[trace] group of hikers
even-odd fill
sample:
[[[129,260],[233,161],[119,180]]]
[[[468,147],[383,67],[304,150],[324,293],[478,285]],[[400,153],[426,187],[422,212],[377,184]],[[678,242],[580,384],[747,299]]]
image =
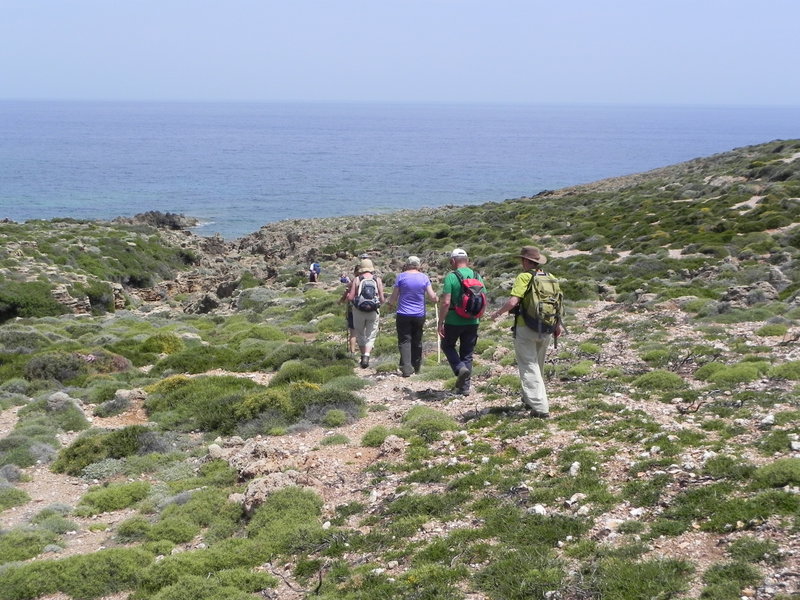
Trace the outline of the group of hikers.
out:
[[[366,255],[361,256],[352,278],[343,273],[340,280],[348,286],[339,300],[347,305],[348,348],[354,355],[358,347],[361,368],[368,368],[379,327],[379,307],[384,304],[396,308],[396,323],[401,375],[407,377],[420,372],[423,356],[423,329],[426,318],[426,299],[436,306],[438,336],[440,347],[456,377],[455,393],[466,396],[470,394],[474,351],[478,340],[480,320],[487,306],[483,277],[471,267],[467,251],[457,247],[449,255],[451,270],[443,279],[441,294],[437,295],[428,276],[422,271],[420,258],[412,255],[407,258],[402,272],[397,275],[391,293],[387,298],[381,277],[377,273],[372,260]],[[508,312],[514,316],[514,344],[522,391],[522,402],[535,418],[549,418],[549,405],[543,375],[546,354],[551,338],[557,340],[564,330],[561,320],[563,315],[562,296],[557,278],[541,269],[548,259],[534,246],[524,246],[517,256],[521,262],[522,271],[516,276],[508,301],[488,316],[493,322]]]

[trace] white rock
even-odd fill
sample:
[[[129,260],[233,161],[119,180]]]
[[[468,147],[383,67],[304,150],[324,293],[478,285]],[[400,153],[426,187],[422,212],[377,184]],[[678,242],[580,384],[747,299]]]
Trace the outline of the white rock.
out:
[[[537,504],[532,507],[531,512],[534,514],[541,515],[543,516],[547,514],[547,511],[545,507],[541,504]]]
[[[576,461],[571,464],[569,471],[569,475],[573,477],[577,476],[579,472],[581,467],[581,463],[577,461]]]
[[[774,425],[775,421],[775,415],[773,414],[769,414],[760,421],[761,425],[766,426],[770,426]]]
[[[330,529],[331,525],[331,521],[327,521],[323,523],[322,528],[323,530],[327,530]]]
[[[209,456],[213,459],[220,459],[224,457],[225,453],[221,446],[215,443],[211,443],[208,448],[208,452]]]

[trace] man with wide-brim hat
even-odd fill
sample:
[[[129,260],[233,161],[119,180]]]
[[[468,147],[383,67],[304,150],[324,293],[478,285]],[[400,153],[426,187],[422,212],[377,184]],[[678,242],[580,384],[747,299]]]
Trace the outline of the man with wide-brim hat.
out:
[[[515,279],[509,300],[500,308],[490,315],[490,319],[495,320],[505,313],[515,314],[514,337],[515,352],[522,386],[522,402],[531,412],[532,416],[539,418],[549,418],[549,404],[543,376],[546,354],[552,337],[559,337],[562,329],[559,321],[553,331],[546,331],[541,328],[533,328],[527,324],[522,312],[523,308],[523,299],[529,291],[535,277],[547,278],[548,282],[556,280],[553,276],[540,269],[548,260],[536,246],[524,246],[517,255],[521,262],[523,270]]]

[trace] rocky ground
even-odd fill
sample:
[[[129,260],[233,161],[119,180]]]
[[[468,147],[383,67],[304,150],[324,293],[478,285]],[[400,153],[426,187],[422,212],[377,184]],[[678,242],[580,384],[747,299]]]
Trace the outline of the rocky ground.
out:
[[[377,461],[401,461],[406,443],[400,438],[390,437],[381,448],[363,447],[359,442],[366,431],[378,425],[395,428],[410,407],[421,404],[437,408],[465,424],[485,412],[507,409],[506,418],[514,420],[528,419],[512,397],[488,400],[479,390],[468,397],[455,396],[442,387],[442,381],[428,381],[419,376],[403,378],[394,373],[379,374],[370,369],[355,369],[370,384],[361,392],[368,406],[381,407],[354,422],[331,431],[317,426],[282,436],[244,440],[237,438],[218,439],[208,447],[209,457],[226,459],[253,482],[241,502],[255,502],[272,487],[294,483],[313,487],[325,501],[324,519],[331,517],[336,506],[356,500],[373,508],[397,496],[402,477],[390,474],[375,486],[366,469]],[[24,523],[35,513],[53,502],[75,505],[91,484],[83,479],[52,473],[45,464],[26,469],[26,481],[18,485],[32,497],[31,503],[2,512],[2,527],[7,528]],[[696,567],[687,598],[699,598],[703,572],[708,566],[724,559],[724,546],[739,534],[724,536],[692,530],[680,536],[654,540],[647,556],[681,557],[690,560]],[[777,592],[797,594],[800,590],[800,536],[796,531],[787,537],[779,524],[769,521],[758,528],[758,536],[778,543],[786,560],[771,568],[757,597],[770,597]],[[90,552],[116,544],[111,537],[113,526],[132,515],[132,509],[77,520],[80,529],[67,536],[63,556]],[[616,393],[606,400],[648,413],[666,432],[700,428],[679,397],[672,404],[636,399]],[[534,433],[511,440],[485,439],[500,451],[510,442],[524,455],[544,446],[559,450],[582,440],[579,430],[562,429],[554,418]],[[618,524],[631,519],[647,519],[656,508],[639,509],[623,504],[597,519],[590,537],[613,542]],[[618,452],[602,469],[612,491],[618,491],[629,480],[628,467],[641,458],[641,446]],[[639,362],[624,334],[616,334],[596,361],[606,366],[631,367]],[[589,336],[598,320],[620,311],[621,306],[601,301],[578,309],[573,321],[585,324],[585,333],[575,334],[575,342]],[[667,490],[667,496],[678,491],[682,481],[696,476],[693,467],[704,462],[704,450],[688,451],[667,470],[674,475],[674,490]],[[290,565],[266,565],[282,582],[270,597],[293,600],[307,597],[299,583],[291,578]],[[91,417],[91,406],[84,407],[95,426],[113,428],[148,421],[139,400],[124,414],[106,419]],[[581,406],[558,380],[549,381],[554,417]],[[425,525],[418,535],[420,539],[432,540],[454,529],[474,526],[467,515],[463,520]],[[463,432],[451,432],[434,444],[442,461],[448,460],[448,449]],[[0,413],[0,438],[14,428],[16,407]],[[768,415],[765,410],[743,424],[755,438]],[[800,359],[800,348],[793,344],[774,348],[786,360]],[[763,344],[749,324],[738,324],[733,333]],[[346,436],[351,442],[343,445],[321,446],[322,439],[335,433]],[[588,510],[579,497],[570,499],[564,510],[575,515]],[[505,373],[514,373],[514,368],[492,364],[483,379]],[[410,484],[414,493],[437,492],[436,484]],[[770,460],[752,449],[743,457],[757,465]],[[235,373],[265,384],[270,375],[262,373]],[[678,337],[691,333],[691,327],[678,325],[672,334]],[[403,567],[396,562],[384,565],[388,571],[402,571]],[[66,446],[75,436],[67,433],[59,440]],[[92,531],[88,526],[102,522],[108,527]],[[593,441],[596,451],[604,451],[604,442]],[[660,309],[674,315],[679,314],[667,304]],[[127,596],[121,593],[105,600],[121,600]],[[472,594],[470,600],[484,600],[484,595]],[[45,600],[62,600],[67,597],[58,594]],[[746,590],[745,596],[756,597],[756,590]],[[748,448],[747,439],[738,439],[741,446]],[[625,312],[625,318],[635,319],[637,315]],[[555,350],[551,349],[550,360],[555,360]],[[752,388],[768,385],[759,381]]]

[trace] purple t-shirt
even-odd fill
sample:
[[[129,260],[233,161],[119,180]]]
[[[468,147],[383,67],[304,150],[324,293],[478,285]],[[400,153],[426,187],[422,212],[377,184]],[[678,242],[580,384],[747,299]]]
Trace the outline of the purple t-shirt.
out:
[[[402,272],[398,274],[394,287],[398,288],[398,301],[397,314],[406,316],[425,317],[425,294],[427,286],[431,284],[427,275],[421,272],[412,273],[406,272]]]

